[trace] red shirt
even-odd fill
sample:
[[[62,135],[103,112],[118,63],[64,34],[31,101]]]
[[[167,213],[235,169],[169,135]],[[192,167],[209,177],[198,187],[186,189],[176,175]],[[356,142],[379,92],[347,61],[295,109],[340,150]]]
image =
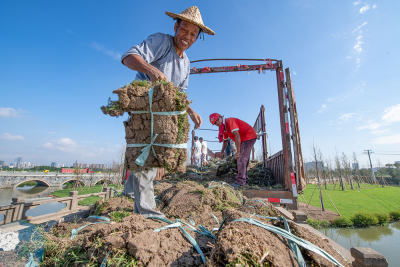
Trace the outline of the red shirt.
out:
[[[257,135],[253,127],[241,120],[236,118],[226,118],[224,123],[225,127],[224,132],[224,139],[231,138],[234,142],[235,140],[234,131],[238,131],[240,136],[241,142],[247,141],[250,140],[257,138]],[[221,130],[222,126],[221,128],[220,126],[220,132]]]

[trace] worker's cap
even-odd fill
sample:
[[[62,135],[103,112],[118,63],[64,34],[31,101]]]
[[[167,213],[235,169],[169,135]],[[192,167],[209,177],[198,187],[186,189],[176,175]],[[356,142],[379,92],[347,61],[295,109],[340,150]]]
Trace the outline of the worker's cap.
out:
[[[216,122],[221,115],[218,113],[212,113],[209,117],[211,124],[215,125]]]

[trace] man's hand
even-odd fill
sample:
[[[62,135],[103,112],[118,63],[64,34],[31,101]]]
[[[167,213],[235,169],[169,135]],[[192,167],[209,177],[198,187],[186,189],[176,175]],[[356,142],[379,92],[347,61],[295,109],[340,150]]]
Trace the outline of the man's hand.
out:
[[[168,80],[164,73],[163,73],[157,69],[152,70],[149,74],[149,75],[151,82],[159,81],[164,80],[164,81],[168,81]]]
[[[123,64],[130,68],[130,69],[138,71],[147,74],[152,82],[160,80],[163,80],[168,81],[168,80],[164,73],[163,73],[158,69],[145,61],[141,56],[137,55],[129,55],[123,59]]]
[[[239,159],[240,156],[240,152],[236,152],[238,153],[235,153],[234,157],[237,159]]]
[[[202,124],[202,120],[199,114],[194,111],[191,107],[188,107],[187,111],[191,119],[195,125],[194,129],[198,129],[201,125]]]
[[[216,152],[215,155],[217,158],[223,159],[224,157],[224,153],[220,152]]]

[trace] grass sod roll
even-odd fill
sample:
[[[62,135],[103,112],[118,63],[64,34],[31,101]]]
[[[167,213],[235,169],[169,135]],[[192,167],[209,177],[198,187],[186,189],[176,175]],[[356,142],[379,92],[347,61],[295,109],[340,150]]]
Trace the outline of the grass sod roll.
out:
[[[154,87],[151,102],[151,108],[152,112],[167,112],[186,111],[189,104],[186,94],[169,82],[161,82],[151,83],[147,81],[135,81],[114,91],[118,96],[118,101],[113,101],[109,100],[108,105],[101,108],[104,114],[112,116],[119,116],[126,112],[131,116],[124,123],[127,144],[151,144],[151,120],[149,96],[149,90]],[[165,147],[154,145],[150,148],[150,152],[142,167],[135,162],[142,153],[143,147],[127,147],[125,155],[127,168],[133,170],[140,170],[155,167],[162,167],[166,169],[170,172],[180,172],[184,171],[184,164],[187,157],[187,153],[186,149]],[[156,134],[157,136],[154,140],[154,144],[185,144],[188,140],[189,125],[187,112],[179,115],[153,115],[153,139]],[[144,112],[139,114],[136,112]]]

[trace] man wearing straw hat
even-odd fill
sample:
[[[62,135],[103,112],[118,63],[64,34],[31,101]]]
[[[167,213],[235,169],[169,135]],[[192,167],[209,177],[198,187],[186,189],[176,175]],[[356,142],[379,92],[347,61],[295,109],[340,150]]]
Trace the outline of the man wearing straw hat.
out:
[[[175,36],[161,33],[152,34],[144,41],[128,50],[122,57],[122,63],[131,69],[137,71],[136,80],[148,80],[152,81],[165,80],[172,82],[183,91],[187,90],[190,71],[190,62],[185,52],[197,39],[202,32],[212,35],[216,34],[211,29],[204,25],[199,9],[195,5],[178,14],[166,11],[166,14],[176,21],[174,26]],[[153,180],[157,174],[157,168],[153,168],[147,171],[137,171],[130,173],[129,177],[125,183],[124,193],[130,195],[133,193],[135,200],[135,212],[147,217],[150,216],[163,216],[163,214],[154,210],[156,206],[154,198]],[[200,127],[202,121],[200,116],[189,106],[187,111],[196,128]]]

